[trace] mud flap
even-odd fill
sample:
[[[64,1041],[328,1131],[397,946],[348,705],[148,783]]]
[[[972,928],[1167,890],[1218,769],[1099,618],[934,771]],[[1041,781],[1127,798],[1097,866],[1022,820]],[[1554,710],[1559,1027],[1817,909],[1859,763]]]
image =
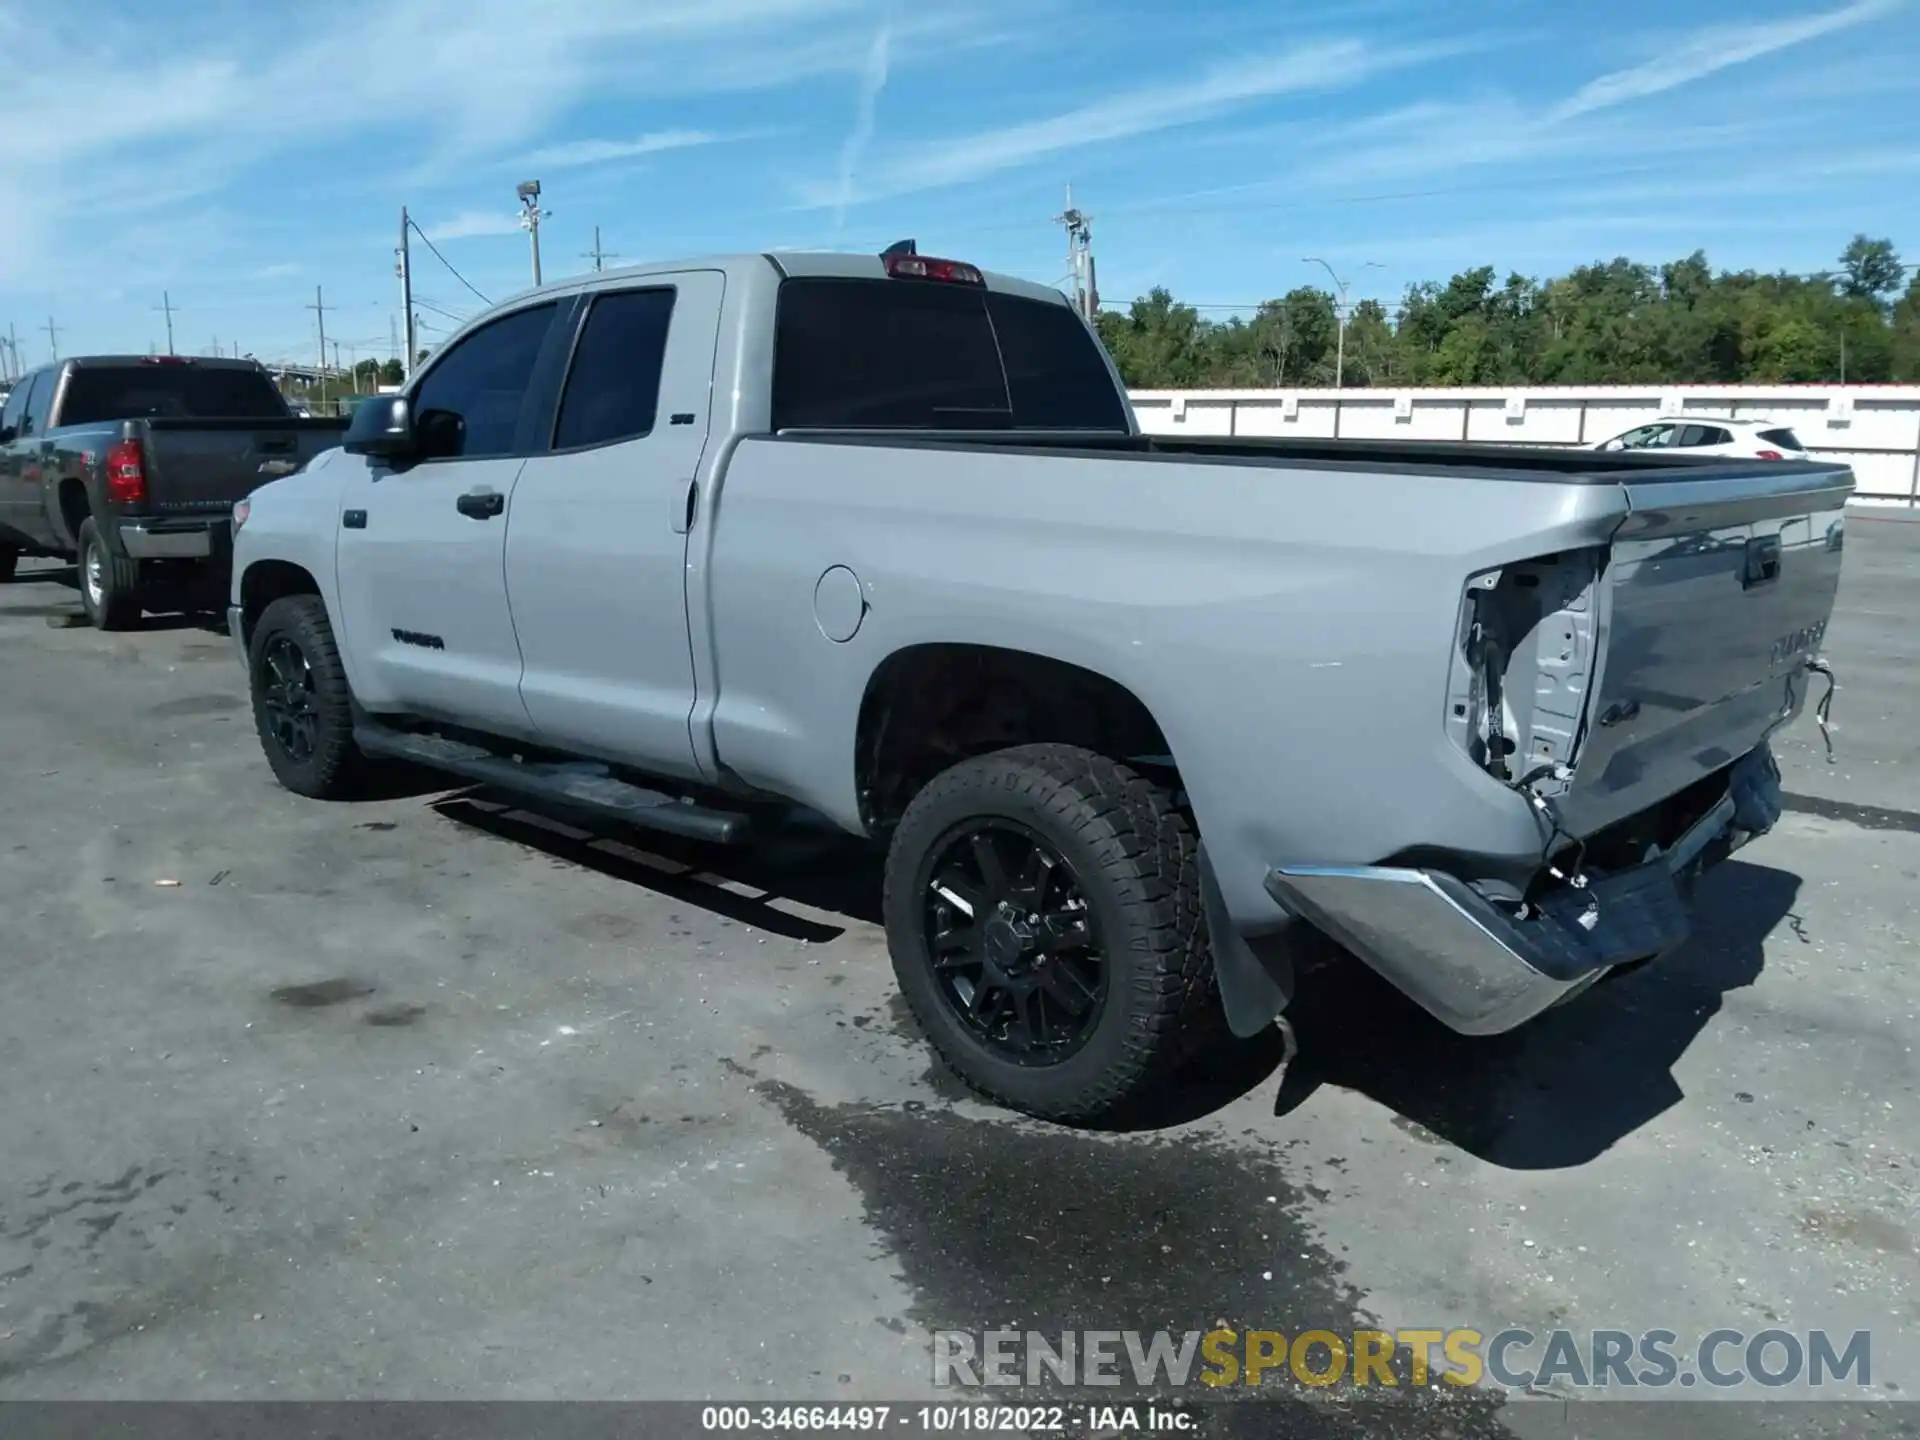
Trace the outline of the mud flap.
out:
[[[1292,969],[1283,958],[1276,958],[1271,970],[1232,922],[1203,840],[1198,847],[1199,871],[1203,905],[1222,1005],[1232,1034],[1249,1039],[1274,1024],[1292,998]]]

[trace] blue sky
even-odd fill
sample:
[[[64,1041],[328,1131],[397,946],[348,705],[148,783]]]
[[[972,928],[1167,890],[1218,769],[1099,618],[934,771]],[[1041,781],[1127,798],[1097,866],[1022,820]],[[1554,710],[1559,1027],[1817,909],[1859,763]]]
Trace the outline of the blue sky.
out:
[[[50,315],[63,353],[164,345],[163,293],[172,300],[178,349],[233,345],[268,359],[314,355],[314,286],[324,286],[328,333],[357,355],[388,354],[399,302],[392,261],[402,203],[477,291],[497,299],[528,284],[527,238],[516,226],[515,182],[537,175],[551,213],[541,234],[549,279],[585,267],[594,227],[625,262],[729,250],[830,247],[870,250],[911,235],[923,248],[1052,283],[1064,279],[1063,186],[1092,218],[1103,300],[1121,302],[1156,284],[1221,313],[1326,277],[1302,257],[1326,256],[1361,296],[1397,297],[1407,283],[1483,262],[1538,275],[1618,254],[1661,261],[1703,246],[1718,265],[1806,271],[1826,267],[1855,230],[1889,236],[1920,261],[1920,7],[1912,0],[1797,5],[1785,0],[1567,0],[1370,0],[1189,4],[1118,0],[393,0],[357,7],[226,0],[167,6],[151,0],[0,1],[0,171],[13,207],[0,233],[0,334],[11,321],[29,365],[47,358]],[[423,247],[416,247],[416,288],[429,342],[480,302]]]

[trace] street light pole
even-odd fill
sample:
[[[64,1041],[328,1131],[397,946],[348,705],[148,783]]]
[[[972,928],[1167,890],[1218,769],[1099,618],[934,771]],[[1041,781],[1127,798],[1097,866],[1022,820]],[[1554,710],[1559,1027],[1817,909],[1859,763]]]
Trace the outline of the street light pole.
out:
[[[540,207],[541,183],[537,180],[527,180],[517,185],[517,194],[523,206],[522,225],[530,234],[533,280],[536,287],[542,285],[542,270],[539,237],[539,224],[545,213]]]
[[[1337,328],[1336,389],[1343,388],[1344,368],[1344,336],[1348,310],[1347,299],[1350,281],[1340,277],[1328,261],[1319,257],[1303,257],[1302,263],[1317,264],[1326,270],[1337,290],[1336,313]],[[1377,262],[1365,262],[1364,268],[1384,268]]]

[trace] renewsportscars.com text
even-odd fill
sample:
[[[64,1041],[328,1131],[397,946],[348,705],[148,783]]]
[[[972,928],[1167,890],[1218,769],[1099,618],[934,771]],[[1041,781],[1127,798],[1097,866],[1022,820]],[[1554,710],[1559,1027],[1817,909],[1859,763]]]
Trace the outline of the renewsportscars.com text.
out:
[[[1265,1384],[1387,1389],[1443,1383],[1464,1387],[1490,1382],[1517,1392],[1547,1386],[1598,1389],[1844,1387],[1855,1390],[1872,1386],[1870,1332],[1717,1329],[1688,1342],[1671,1330],[1566,1330],[1423,1329],[1283,1332],[1276,1330],[1023,1332],[1015,1330],[935,1331],[932,1344],[934,1386],[1012,1386],[1257,1387]]]

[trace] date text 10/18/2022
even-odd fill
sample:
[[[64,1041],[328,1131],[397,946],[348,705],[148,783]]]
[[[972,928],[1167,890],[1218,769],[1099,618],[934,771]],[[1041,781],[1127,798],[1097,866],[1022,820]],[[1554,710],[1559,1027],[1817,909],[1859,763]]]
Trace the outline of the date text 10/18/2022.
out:
[[[701,1412],[702,1431],[785,1434],[820,1431],[845,1431],[918,1435],[1086,1433],[1109,1434],[1127,1432],[1174,1434],[1192,1431],[1199,1425],[1199,1416],[1191,1411],[1148,1404],[1083,1405],[1077,1404],[994,1405],[990,1404],[852,1405],[706,1405]]]

